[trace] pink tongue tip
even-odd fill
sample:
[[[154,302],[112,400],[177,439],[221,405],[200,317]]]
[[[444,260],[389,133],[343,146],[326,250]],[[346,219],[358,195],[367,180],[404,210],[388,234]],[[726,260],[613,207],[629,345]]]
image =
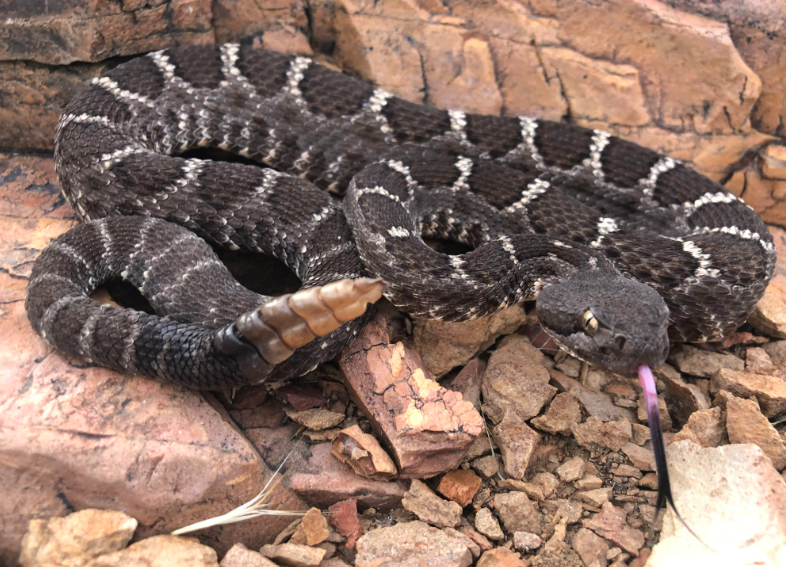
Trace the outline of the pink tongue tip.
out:
[[[651,369],[646,365],[642,365],[637,369],[644,395],[644,396],[647,409],[649,412],[650,404],[654,404],[657,413],[658,409],[657,393],[655,381]]]

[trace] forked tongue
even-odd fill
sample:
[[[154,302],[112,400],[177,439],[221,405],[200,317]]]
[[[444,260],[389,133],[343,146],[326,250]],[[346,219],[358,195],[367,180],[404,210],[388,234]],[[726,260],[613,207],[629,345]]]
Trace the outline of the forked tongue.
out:
[[[675,515],[687,530],[698,540],[702,541],[687,524],[677,510],[673,498],[669,477],[665,451],[665,447],[660,420],[659,405],[655,381],[651,369],[646,365],[642,365],[637,369],[644,396],[645,405],[656,463],[658,479],[658,491],[655,514],[654,523],[661,509],[665,509],[666,505],[670,504]]]

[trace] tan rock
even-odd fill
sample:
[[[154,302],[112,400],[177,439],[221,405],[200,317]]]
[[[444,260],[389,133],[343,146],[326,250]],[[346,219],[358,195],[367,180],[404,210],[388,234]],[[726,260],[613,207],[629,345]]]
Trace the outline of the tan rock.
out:
[[[683,428],[672,438],[672,442],[682,441],[687,439],[703,447],[715,447],[721,444],[724,439],[724,426],[721,408],[716,407],[711,409],[703,411],[699,411],[692,414]]]
[[[537,535],[532,533],[519,531],[513,534],[513,544],[515,549],[522,553],[528,553],[538,548],[542,545],[542,539]]]
[[[471,540],[478,548],[480,552],[486,551],[494,547],[493,545],[488,539],[473,528],[465,518],[462,518],[462,524],[457,530]],[[474,550],[473,555],[474,557]]]
[[[290,543],[298,544],[302,545],[315,546],[327,540],[329,536],[327,521],[320,510],[316,508],[311,508],[303,517],[300,523],[290,539]]]
[[[583,510],[582,505],[574,500],[564,500],[559,505],[557,509],[557,516],[565,520],[566,524],[572,524],[576,523],[581,519]]]
[[[563,392],[558,394],[554,397],[544,415],[531,420],[531,424],[538,429],[554,434],[558,433],[565,434],[569,434],[571,425],[580,423],[582,418],[581,408],[577,399],[571,394],[567,392]]]
[[[786,445],[775,428],[760,411],[757,402],[734,397],[726,403],[726,427],[730,443],[752,443],[760,447],[764,453],[768,456],[777,470],[783,470],[786,466]]]
[[[667,431],[672,428],[672,420],[669,414],[667,405],[665,400],[661,398],[658,399],[659,409],[659,416],[662,430]],[[637,408],[637,415],[640,422],[648,424],[649,422],[645,403],[643,397],[638,399]]]
[[[326,551],[323,549],[290,543],[283,543],[278,545],[267,544],[261,548],[260,553],[274,562],[278,564],[290,567],[316,567],[320,564],[325,555]]]
[[[537,501],[541,501],[545,499],[543,489],[541,485],[523,481],[516,479],[498,479],[496,482],[498,488],[502,490],[519,491],[526,493],[530,498]]]
[[[388,480],[397,477],[397,470],[391,458],[382,448],[374,436],[364,433],[357,424],[342,430],[332,444],[331,454],[342,462],[349,464],[356,473],[367,478],[378,480]]]
[[[729,369],[741,372],[744,368],[744,361],[737,357],[731,354],[714,352],[697,348],[687,345],[680,345],[675,349],[673,349],[669,356],[669,360],[675,365],[680,372],[704,378],[711,378],[711,376],[721,369]]]
[[[636,555],[643,546],[644,542],[644,536],[640,531],[628,526],[626,520],[626,513],[621,509],[608,502],[603,504],[601,512],[591,518],[582,522],[583,526],[590,529],[600,536],[609,540],[616,544],[629,553]]]
[[[606,559],[606,555],[609,550],[609,545],[600,537],[587,528],[580,528],[574,537],[572,544],[573,549],[578,553],[585,565],[589,566],[594,562],[604,566]]]
[[[628,409],[614,405],[607,394],[591,389],[577,381],[551,368],[549,372],[552,380],[559,385],[560,389],[570,393],[577,398],[589,415],[602,421],[615,421],[625,418],[632,422],[634,418],[634,414]]]
[[[746,398],[754,395],[760,404],[762,412],[768,418],[774,417],[786,411],[786,382],[777,377],[739,372],[723,369],[713,375],[710,384],[710,391],[714,394],[722,389],[726,390],[736,396]]]
[[[511,492],[509,493],[497,494],[494,499],[496,508],[505,530],[509,533],[513,533],[517,531],[524,531],[534,533],[538,535],[542,533],[542,518],[536,507],[523,492]]]
[[[499,470],[499,463],[497,457],[492,455],[491,455],[474,460],[471,465],[474,470],[484,479],[488,479],[497,474]]]
[[[218,567],[217,555],[213,549],[203,545],[194,539],[178,537],[167,535],[160,535],[148,538],[133,544],[123,550],[102,555],[89,563],[89,567],[145,567],[149,565],[186,565],[196,567]]]
[[[605,423],[594,417],[590,417],[584,423],[573,425],[571,429],[576,439],[577,443],[585,447],[590,448],[594,446],[606,447],[614,451],[620,450],[632,437],[632,430],[630,422],[624,420]]]
[[[577,499],[587,503],[596,508],[600,508],[605,503],[610,501],[612,490],[611,486],[604,488],[599,488],[590,490],[578,491],[572,496]]]
[[[343,422],[345,415],[342,413],[333,412],[322,408],[315,408],[302,411],[295,411],[285,407],[287,417],[309,429],[320,431],[335,427]]]
[[[542,472],[534,475],[532,482],[541,488],[545,498],[549,498],[560,484],[560,481],[552,473]]]
[[[746,349],[745,362],[745,371],[758,374],[773,374],[776,369],[768,353],[763,349],[759,347],[753,347]]]
[[[452,537],[461,540],[470,551],[474,560],[479,558],[482,552],[480,546],[471,538],[466,534],[454,528],[443,528],[443,532]]]
[[[478,354],[484,351],[495,342],[498,337],[511,333],[523,323],[526,317],[522,306],[513,306],[489,317],[458,323],[452,323],[426,319],[415,321],[412,339],[412,348],[420,354],[425,365],[432,374],[439,377],[456,367],[466,365]]]
[[[241,543],[236,543],[226,554],[220,563],[220,567],[276,567],[276,564],[255,551],[250,550]]]
[[[462,512],[462,506],[454,502],[441,499],[422,482],[414,478],[409,489],[402,500],[402,506],[414,514],[421,520],[437,527],[455,527],[459,524]]]
[[[437,489],[442,495],[464,507],[469,505],[482,484],[482,479],[471,471],[460,469],[445,474],[440,481]]]
[[[583,476],[586,468],[586,462],[580,457],[576,456],[567,460],[558,467],[555,472],[565,482],[570,482],[577,480]]]
[[[506,474],[516,479],[523,479],[529,465],[530,459],[541,438],[538,434],[525,423],[520,421],[514,416],[506,415],[504,420],[493,428],[492,434],[499,447],[502,457]]]
[[[498,541],[504,539],[504,533],[501,528],[499,522],[490,509],[484,507],[477,511],[475,517],[475,529],[482,534],[493,540]]]
[[[383,436],[386,446],[390,447],[402,477],[426,477],[457,468],[472,441],[483,431],[483,420],[472,404],[463,400],[460,394],[444,389],[427,375],[418,356],[400,343],[389,345],[385,322],[376,320],[366,326],[356,341],[342,352],[339,361],[346,378],[346,384],[356,404],[371,420],[379,434]]]
[[[687,440],[667,446],[671,481],[677,507],[685,520],[694,530],[704,543],[700,542],[684,528],[669,510],[664,519],[661,540],[653,549],[648,565],[652,567],[667,567],[686,561],[693,566],[715,561],[720,554],[728,564],[739,565],[753,564],[778,565],[786,563],[786,484],[759,448],[753,445],[731,445],[715,448],[701,448]],[[756,545],[750,546],[749,541],[756,541]]]
[[[593,490],[601,487],[603,483],[602,479],[595,475],[585,475],[584,477],[574,482],[574,486],[579,490]]]
[[[748,320],[754,328],[766,335],[782,339],[786,338],[786,291],[777,279],[765,291],[764,295],[757,305],[756,309],[751,315]]]
[[[662,379],[666,387],[665,396],[669,403],[674,420],[677,424],[684,424],[694,412],[710,409],[710,404],[705,394],[698,386],[686,382],[674,368],[667,364],[661,367],[656,373],[658,378]],[[664,428],[669,429],[672,425],[666,426],[663,420],[666,416],[671,424],[671,415],[661,407],[661,422]]]
[[[47,520],[37,519],[30,522],[29,528],[22,541],[22,551],[19,560],[23,567],[29,567],[52,564],[77,566],[86,564],[98,556],[124,549],[131,539],[137,526],[137,521],[123,512],[108,510],[85,509],[62,517],[55,517]]]
[[[525,567],[525,564],[516,553],[504,547],[498,547],[485,552],[477,563],[477,567]]]
[[[656,466],[654,453],[651,448],[641,447],[633,443],[627,442],[622,448],[622,452],[630,459],[634,466],[641,470],[648,471],[656,471]]]
[[[472,554],[462,541],[422,522],[414,521],[374,530],[361,537],[357,544],[356,567],[377,567],[383,565],[405,564],[410,561],[415,564],[451,567],[469,567],[472,562]]]
[[[364,530],[358,518],[357,509],[357,501],[354,499],[334,503],[328,510],[330,522],[337,532],[347,538],[346,545],[348,549],[355,549],[357,540],[363,535]]]
[[[523,421],[539,414],[542,407],[552,399],[557,389],[549,385],[550,374],[542,365],[544,355],[524,337],[520,335],[511,335],[502,340],[490,358],[483,380],[482,388],[484,401],[484,412],[495,424],[501,422],[509,412]]]
[[[762,347],[768,354],[772,362],[776,367],[780,367],[786,363],[786,340],[781,341],[775,341],[764,344]]]

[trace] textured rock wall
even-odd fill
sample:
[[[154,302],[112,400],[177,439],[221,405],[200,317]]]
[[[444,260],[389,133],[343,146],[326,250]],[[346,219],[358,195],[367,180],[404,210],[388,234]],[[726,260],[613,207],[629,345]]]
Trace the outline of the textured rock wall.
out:
[[[275,0],[267,3],[250,0],[54,0],[18,3],[4,9],[0,29],[0,148],[51,150],[53,132],[59,113],[81,84],[127,56],[179,44],[242,41],[287,52],[324,55],[343,68],[409,100],[441,107],[496,114],[529,114],[607,130],[690,163],[747,200],[768,222],[786,225],[786,150],[779,143],[786,106],[786,0],[611,0],[603,3],[559,2],[555,0],[444,1],[417,0]]]

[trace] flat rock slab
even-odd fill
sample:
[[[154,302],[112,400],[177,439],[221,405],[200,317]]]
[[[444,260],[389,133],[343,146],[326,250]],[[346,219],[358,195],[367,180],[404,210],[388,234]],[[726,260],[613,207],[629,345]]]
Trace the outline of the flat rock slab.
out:
[[[343,351],[339,359],[352,398],[371,421],[387,446],[391,448],[402,478],[424,478],[457,468],[472,442],[484,429],[483,420],[471,402],[465,401],[460,393],[447,390],[432,379],[416,353],[407,349],[400,343],[390,344],[385,322],[379,317],[365,328],[357,340]]]
[[[468,567],[472,562],[472,554],[461,538],[454,537],[438,529],[419,521],[414,521],[372,531],[360,538],[357,545],[356,567],[377,567],[385,565],[444,567]]]
[[[653,549],[646,567],[664,567],[676,565],[715,565],[721,557],[724,565],[786,565],[786,484],[760,448],[754,445],[731,445],[714,448],[703,448],[687,440],[667,446],[672,486],[677,507],[685,520],[712,551],[696,540],[676,519],[670,510],[665,517],[660,542]]]
[[[122,375],[62,357],[43,342],[30,327],[23,305],[25,287],[34,259],[49,241],[75,224],[71,210],[61,199],[51,158],[0,156],[0,224],[4,238],[0,242],[0,455],[0,564],[14,564],[19,556],[21,540],[31,519],[63,515],[86,508],[122,510],[139,521],[136,537],[149,537],[224,513],[257,495],[271,474],[250,442],[197,392],[144,378]],[[291,521],[285,517],[269,517],[200,532],[199,537],[223,553],[239,540],[256,547],[271,539]],[[271,507],[301,511],[307,508],[295,494],[280,486],[272,496]]]

